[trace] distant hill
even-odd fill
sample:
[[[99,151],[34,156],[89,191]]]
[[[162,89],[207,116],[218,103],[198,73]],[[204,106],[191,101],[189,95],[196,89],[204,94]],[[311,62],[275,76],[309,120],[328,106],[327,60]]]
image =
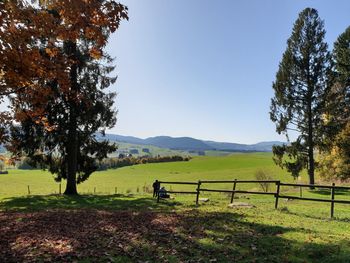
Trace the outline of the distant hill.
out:
[[[147,144],[144,139],[139,138],[131,136],[125,136],[113,134],[106,134],[104,138],[101,134],[96,134],[97,139],[100,140],[106,139],[107,140],[114,142],[122,142],[126,143],[143,145]]]
[[[231,143],[223,142],[205,141],[205,143],[212,147],[216,150],[220,151],[237,152],[243,151],[244,152],[271,152],[272,150],[273,145],[281,145],[284,143],[279,141],[261,142],[254,144],[250,144],[252,145],[245,144]]]
[[[245,144],[233,143],[225,142],[205,141],[189,137],[181,137],[159,136],[143,139],[131,136],[127,136],[112,134],[106,134],[104,137],[100,134],[96,134],[97,140],[108,140],[112,142],[116,142],[137,145],[147,145],[167,149],[173,150],[188,151],[214,151],[237,152],[272,152],[272,145],[282,145],[284,142],[276,141],[271,141],[261,142],[254,144],[249,145]],[[6,152],[6,149],[0,143],[0,153]]]
[[[189,137],[181,137],[159,136],[143,139],[131,136],[126,136],[111,134],[107,134],[104,138],[100,135],[96,135],[99,140],[106,139],[113,142],[119,142],[142,145],[149,145],[158,147],[163,148],[175,150],[198,151],[210,151],[215,150],[219,151],[236,152],[272,152],[272,145],[282,145],[284,142],[276,141],[271,141],[261,142],[254,144],[249,145],[245,144],[233,143],[225,142],[205,141]]]
[[[259,149],[259,151],[268,152],[272,151],[273,144],[274,145],[282,145],[283,143],[284,142],[276,141],[268,141],[264,142],[260,142],[252,145],[249,145],[250,148],[255,149]]]
[[[204,142],[215,150],[226,151],[240,151],[244,150],[244,151],[248,150],[248,145],[244,144],[232,143],[222,142],[208,141],[204,141]]]
[[[215,150],[211,146],[200,140],[188,137],[183,137],[175,138],[167,136],[156,136],[158,137],[154,137],[148,138],[144,140],[147,144],[163,148],[167,148],[177,150],[203,150],[201,151],[208,150]]]

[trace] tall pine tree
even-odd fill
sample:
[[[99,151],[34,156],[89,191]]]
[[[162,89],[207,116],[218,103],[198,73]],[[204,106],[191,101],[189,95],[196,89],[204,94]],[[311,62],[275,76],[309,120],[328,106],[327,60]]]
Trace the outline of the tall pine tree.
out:
[[[335,73],[334,90],[331,94],[336,94],[335,98],[332,98],[332,108],[337,110],[333,114],[335,118],[337,118],[339,123],[343,126],[350,122],[350,25],[338,38],[334,45],[333,55],[335,64]]]
[[[273,147],[274,161],[282,167],[286,167],[295,177],[304,168],[308,169],[309,180],[310,184],[314,184],[314,172],[315,168],[314,153],[315,148],[320,144],[320,131],[322,124],[322,118],[324,111],[324,99],[327,92],[327,79],[331,64],[331,58],[327,45],[324,40],[325,35],[324,22],[319,18],[317,10],[310,8],[306,8],[300,14],[294,25],[291,37],[287,40],[287,48],[280,63],[276,78],[273,84],[274,96],[271,101],[270,119],[276,124],[276,132],[286,134],[289,141],[288,131],[292,130],[297,133],[297,137],[296,141],[287,145]],[[283,158],[286,154],[289,158]]]

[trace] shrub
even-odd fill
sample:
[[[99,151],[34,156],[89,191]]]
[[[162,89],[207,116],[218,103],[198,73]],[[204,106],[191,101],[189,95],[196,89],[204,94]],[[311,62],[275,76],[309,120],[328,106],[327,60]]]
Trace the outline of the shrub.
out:
[[[271,180],[273,179],[271,175],[266,171],[260,169],[255,172],[255,176],[256,180],[263,181]],[[263,182],[258,183],[264,192],[268,192],[270,184],[271,183]]]
[[[348,123],[341,132],[335,136],[332,142],[331,148],[324,152],[319,155],[319,161],[318,165],[320,177],[327,180],[335,180],[346,181],[350,179],[350,123]]]
[[[148,185],[145,184],[143,187],[143,193],[153,193],[153,188]]]

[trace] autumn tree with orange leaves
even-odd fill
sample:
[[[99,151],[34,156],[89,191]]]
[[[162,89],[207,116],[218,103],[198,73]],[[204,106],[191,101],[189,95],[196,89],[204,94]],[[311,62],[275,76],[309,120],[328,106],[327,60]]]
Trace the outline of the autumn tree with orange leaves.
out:
[[[1,138],[7,142],[7,147],[15,157],[28,156],[35,166],[46,168],[56,176],[56,180],[67,179],[65,194],[77,194],[77,184],[87,179],[96,169],[95,160],[101,160],[117,148],[106,141],[97,141],[95,137],[96,132],[104,133],[105,129],[113,127],[116,122],[116,112],[113,106],[115,94],[104,91],[117,79],[111,75],[114,68],[112,59],[104,50],[110,35],[118,29],[121,21],[128,18],[127,7],[113,1],[89,0],[49,0],[47,1],[38,1],[32,4],[21,1],[0,1],[1,43],[0,56],[4,55],[0,60],[1,79],[0,84],[0,96],[7,96],[10,100],[10,111],[0,115],[11,128],[3,127],[3,131],[11,131],[8,136],[3,132]]]
[[[12,0],[14,1],[0,1],[0,103],[4,102],[4,99],[9,96],[15,96],[16,94],[27,93],[33,90],[41,92],[40,86],[42,85],[42,81],[53,73],[53,69],[50,61],[40,54],[40,48],[34,43],[42,34],[40,32],[44,24],[50,27],[50,15],[44,13],[38,14],[35,9],[21,1]],[[15,117],[14,112],[5,111],[0,113],[0,142],[5,142],[8,138],[8,126]]]

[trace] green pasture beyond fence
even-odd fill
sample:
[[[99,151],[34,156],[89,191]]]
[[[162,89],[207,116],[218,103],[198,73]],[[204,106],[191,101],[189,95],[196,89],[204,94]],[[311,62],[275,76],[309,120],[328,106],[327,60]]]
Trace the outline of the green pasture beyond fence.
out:
[[[231,193],[231,198],[230,202],[233,203],[235,193],[255,194],[266,195],[271,195],[275,197],[275,209],[279,208],[278,207],[278,203],[280,198],[287,199],[293,199],[310,201],[323,202],[327,202],[331,204],[330,209],[330,215],[332,219],[334,215],[334,203],[350,204],[350,200],[335,200],[336,193],[336,189],[346,190],[350,190],[350,187],[344,186],[337,186],[333,183],[332,185],[321,185],[301,184],[283,183],[277,180],[235,180],[237,179],[231,181],[227,180],[212,180],[193,182],[174,182],[158,181],[159,185],[164,184],[172,184],[193,185],[197,187],[192,191],[167,191],[167,193],[174,194],[192,194],[196,196],[196,204],[198,207],[200,193],[203,192]],[[236,190],[237,185],[242,183],[267,184],[276,184],[276,190],[275,192]],[[307,197],[302,197],[302,188],[308,188],[313,189],[317,188],[326,189],[330,189],[330,199],[311,198]],[[287,187],[285,186],[300,187],[300,196],[294,196],[281,194],[281,187]],[[232,184],[232,190],[216,189],[201,188],[202,184]],[[160,198],[158,194],[157,202],[159,202]]]
[[[129,188],[124,191],[124,192],[119,190],[118,187],[101,187],[99,188],[94,186],[89,189],[84,191],[77,191],[81,194],[107,195],[110,194],[131,194],[135,193]],[[43,189],[39,187],[33,187],[33,185],[22,185],[23,191],[24,192],[26,191],[27,195],[31,195],[50,194],[56,194],[60,195],[64,192],[64,188],[65,186],[60,183],[58,184],[57,185],[57,191],[52,188],[53,189],[43,191]],[[137,186],[136,191],[137,195],[139,193],[144,193],[142,194],[149,193],[147,194],[152,193],[152,191],[151,186],[145,184],[145,185],[141,186]]]

